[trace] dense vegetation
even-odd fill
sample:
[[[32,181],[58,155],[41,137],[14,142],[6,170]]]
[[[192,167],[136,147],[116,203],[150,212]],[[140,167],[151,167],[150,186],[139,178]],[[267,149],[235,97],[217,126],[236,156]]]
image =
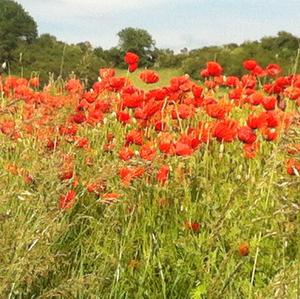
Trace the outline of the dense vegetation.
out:
[[[287,32],[283,31],[272,37],[264,37],[258,41],[248,41],[241,44],[231,44],[219,46],[214,46],[191,50],[183,49],[179,54],[169,49],[158,49],[152,36],[146,30],[135,28],[126,28],[117,33],[119,40],[119,45],[106,50],[100,47],[93,48],[91,44],[87,41],[76,44],[67,44],[58,40],[50,34],[37,35],[37,26],[33,19],[27,14],[19,4],[9,0],[0,0],[0,60],[9,62],[10,73],[29,76],[35,71],[43,81],[48,81],[49,75],[56,77],[61,76],[65,78],[73,72],[80,78],[93,82],[96,78],[98,68],[104,66],[120,68],[126,68],[122,58],[128,50],[137,53],[140,57],[140,67],[173,68],[181,68],[184,73],[188,73],[194,78],[199,78],[199,69],[203,68],[206,61],[215,60],[221,63],[226,68],[226,74],[233,75],[243,75],[242,61],[249,58],[254,58],[264,67],[271,61],[280,64],[285,72],[290,72],[295,60],[299,46],[299,38]],[[101,35],[98,42],[101,43]]]
[[[204,48],[175,54],[169,49],[157,49],[151,35],[143,29],[125,28],[119,32],[119,45],[111,49],[94,48],[87,42],[69,46],[48,34],[38,36],[36,22],[14,1],[0,0],[0,59],[8,63],[8,71],[20,76],[0,75],[0,298],[20,299],[35,298],[127,298],[191,298],[195,299],[244,298],[299,298],[299,244],[300,206],[299,199],[300,165],[300,76],[297,72],[299,39],[286,32],[279,32],[276,37],[265,37],[259,41]],[[196,82],[186,75],[180,76],[180,69],[196,78],[202,73],[203,80]],[[163,68],[159,73],[144,67]],[[104,65],[118,68],[99,68]]]
[[[264,71],[263,75],[253,75],[257,63],[251,60],[243,63],[249,74],[240,77],[222,77],[222,67],[214,62],[208,62],[205,71],[209,75],[204,83],[196,83],[186,76],[161,78],[157,72],[146,70],[121,77],[115,75],[114,69],[100,69],[101,81],[94,82],[92,90],[86,91],[80,80],[50,82],[46,88],[39,88],[39,78],[30,79],[9,77],[0,80],[1,103],[0,110],[0,298],[83,298],[147,298],[151,299],[188,298],[198,299],[245,298],[299,298],[299,241],[300,207],[299,202],[300,140],[299,136],[300,75],[280,76],[281,69],[272,63]],[[132,85],[132,79],[138,75],[135,80],[151,87],[146,89]],[[130,63],[139,58],[131,52]]]

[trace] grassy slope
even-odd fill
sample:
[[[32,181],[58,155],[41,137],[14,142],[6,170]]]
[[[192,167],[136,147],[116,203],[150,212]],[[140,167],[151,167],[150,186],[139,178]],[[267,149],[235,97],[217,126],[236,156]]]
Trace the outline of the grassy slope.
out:
[[[158,72],[160,77],[160,81],[158,83],[154,84],[150,84],[150,85],[145,83],[139,79],[139,75],[143,70],[144,69],[139,69],[134,72],[135,73],[130,73],[128,74],[128,78],[132,81],[134,85],[145,90],[156,88],[161,86],[165,86],[169,85],[169,82],[172,77],[174,77],[182,75],[180,69],[162,69],[154,70]],[[117,75],[120,76],[127,76],[127,71],[125,70],[118,69],[117,71]]]

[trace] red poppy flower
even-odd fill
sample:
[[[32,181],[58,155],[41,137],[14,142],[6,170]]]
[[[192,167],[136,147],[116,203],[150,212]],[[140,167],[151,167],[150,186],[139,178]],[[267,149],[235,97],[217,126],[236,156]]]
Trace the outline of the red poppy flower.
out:
[[[249,244],[246,242],[245,242],[239,245],[239,252],[240,256],[247,256],[249,253]]]
[[[264,95],[262,93],[258,92],[253,92],[255,93],[251,94],[247,101],[248,102],[251,104],[256,106],[261,104],[264,98]]]
[[[59,207],[62,209],[67,209],[71,208],[74,205],[75,201],[74,201],[76,194],[76,192],[72,190],[69,190],[66,195],[62,195],[60,198],[59,203]]]
[[[130,121],[130,117],[129,113],[123,111],[119,111],[118,113],[117,111],[117,118],[119,122],[124,123],[129,123]]]
[[[127,79],[123,77],[118,78],[116,77],[110,77],[109,79],[109,83],[110,87],[112,90],[113,91],[117,92],[121,90],[125,85],[127,81]]]
[[[86,187],[88,192],[92,193],[99,194],[104,191],[105,191],[107,186],[105,181],[101,179],[97,179],[96,181],[89,183]]]
[[[255,60],[249,59],[250,60],[246,60],[243,62],[243,66],[246,70],[251,71],[257,66],[257,62]]]
[[[150,161],[154,160],[154,159],[156,155],[156,151],[151,144],[146,144],[142,145],[139,152],[142,159]]]
[[[210,62],[207,62],[206,66],[209,76],[220,76],[222,74],[223,70],[220,64],[216,62],[212,61],[208,61]]]
[[[247,144],[251,144],[255,142],[257,137],[255,133],[251,128],[247,126],[242,126],[244,127],[239,128],[238,132],[238,136],[239,140]]]
[[[119,152],[119,158],[124,161],[127,161],[131,159],[134,155],[134,154],[133,150],[127,147],[123,147]]]
[[[104,115],[102,111],[97,109],[92,109],[94,110],[89,111],[87,118],[87,123],[92,124],[90,125],[95,125],[102,122],[104,118]]]
[[[120,194],[116,193],[106,193],[101,196],[101,198],[100,202],[102,203],[109,204],[116,203],[121,196]]]
[[[261,129],[262,133],[263,136],[265,140],[269,141],[273,141],[277,138],[278,134],[278,131],[274,128],[267,128],[265,127]]]
[[[208,69],[204,69],[200,72],[200,76],[204,78],[206,78],[210,76]]]
[[[79,80],[75,79],[70,79],[66,84],[65,86],[67,90],[71,93],[80,93],[83,89],[83,87]]]
[[[72,169],[66,169],[68,170],[63,170],[60,174],[60,178],[62,181],[71,179],[72,178],[74,173]]]
[[[297,175],[295,174],[299,175],[300,171],[300,161],[297,160],[293,158],[292,159],[288,159],[286,163],[287,171],[289,175]]]
[[[270,97],[264,97],[262,101],[262,106],[263,106],[265,110],[274,110],[276,106],[277,101],[276,97],[272,96],[268,96]]]
[[[211,104],[206,106],[206,112],[210,117],[218,119],[224,119],[227,114],[231,111],[231,105],[213,104]]]
[[[157,180],[160,184],[164,184],[167,180],[169,175],[170,169],[171,168],[167,165],[162,165],[159,169],[156,176]]]
[[[119,171],[119,175],[122,181],[125,185],[128,185],[132,180],[132,179],[140,177],[145,173],[145,169],[142,167],[122,167]]]
[[[13,134],[15,130],[15,122],[12,120],[6,120],[1,123],[0,124],[0,129],[2,133],[8,136]]]
[[[254,89],[256,85],[257,81],[256,83],[256,77],[252,75],[244,75],[243,77],[242,75],[241,81],[244,88],[249,88]]]
[[[40,84],[39,78],[38,77],[34,77],[29,80],[29,84],[30,86],[35,88],[39,86]]]
[[[257,153],[259,149],[260,143],[256,142],[255,143],[249,144],[245,143],[243,147],[244,152],[244,156],[249,159],[251,159],[255,158]]]
[[[234,76],[228,76],[225,81],[224,84],[229,87],[237,87],[239,83],[240,82],[238,77]]]
[[[236,139],[238,132],[238,125],[237,121],[233,120],[222,120],[217,123],[214,129],[214,137],[216,137],[218,141],[230,142],[234,141]]]
[[[150,84],[155,83],[159,81],[159,77],[158,73],[157,73],[154,71],[148,70],[144,70],[146,71],[141,72],[140,77],[141,80],[148,84]]]
[[[189,145],[180,141],[175,144],[175,151],[176,155],[181,156],[186,156],[190,155],[194,152],[193,148]]]
[[[137,64],[139,61],[139,56],[134,53],[130,52],[127,52],[125,55],[124,59],[125,63],[129,65],[133,64]]]
[[[134,64],[129,64],[128,67],[128,71],[131,73],[135,71],[138,67],[138,63],[132,63]]]
[[[265,114],[261,114],[260,116],[256,116],[251,114],[248,116],[247,125],[252,129],[254,129],[261,128],[267,125],[267,118]]]
[[[201,226],[200,223],[196,222],[185,221],[184,224],[185,228],[196,233],[200,231]]]
[[[131,144],[142,145],[143,141],[143,136],[141,131],[135,130],[131,130],[126,136],[125,138],[126,144],[127,145]]]
[[[279,115],[275,112],[277,111],[266,111],[268,112],[263,112],[262,111],[261,116],[266,118],[268,128],[275,128],[279,126],[280,122]]]
[[[122,108],[128,107],[129,108],[134,108],[141,107],[143,103],[143,96],[138,94],[124,94],[123,97]]]
[[[195,112],[195,108],[191,105],[183,104],[179,104],[176,110],[175,108],[172,112],[172,117],[173,119],[177,119],[179,117],[181,119],[189,119],[193,117]]]
[[[282,69],[281,68],[278,64],[269,64],[266,68],[267,73],[269,76],[274,77],[281,73]]]
[[[201,97],[203,92],[203,88],[202,86],[194,85],[192,88],[192,92],[195,98],[199,98]]]
[[[75,143],[74,143],[76,147],[81,148],[88,149],[89,147],[89,142],[88,138],[84,137],[82,137],[76,138],[75,136]]]
[[[99,74],[102,79],[109,78],[115,76],[115,70],[111,68],[100,68],[99,70]]]
[[[267,75],[267,73],[261,66],[257,65],[251,72],[251,74],[258,77],[262,77]]]
[[[78,112],[71,117],[71,121],[73,121],[75,123],[80,124],[86,121],[86,117],[84,113],[82,112]]]

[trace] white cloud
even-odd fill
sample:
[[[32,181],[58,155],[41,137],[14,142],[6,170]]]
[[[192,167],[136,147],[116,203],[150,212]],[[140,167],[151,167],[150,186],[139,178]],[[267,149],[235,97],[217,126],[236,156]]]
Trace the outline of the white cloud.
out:
[[[16,0],[31,14],[38,24],[39,33],[49,33],[54,35],[60,40],[75,43],[88,40],[95,46],[100,46],[107,48],[117,45],[118,39],[116,35],[120,30],[126,27],[136,27],[146,29],[156,41],[158,47],[166,47],[179,50],[186,46],[190,49],[208,45],[235,42],[242,42],[246,40],[258,39],[265,35],[276,34],[280,29],[299,35],[299,27],[297,22],[300,17],[300,0],[267,0],[263,1],[257,0],[155,0],[151,1],[146,0]]]
[[[138,10],[148,8],[153,8],[164,4],[169,2],[170,3],[174,2],[174,0],[157,0],[153,1],[135,0],[89,0],[81,1],[83,0],[53,0],[49,1],[45,0],[44,1],[38,0],[17,0],[21,4],[27,9],[31,11],[37,15],[42,15],[48,18],[60,16],[58,17],[63,17],[67,18],[71,16],[74,17],[88,17],[88,15],[95,16],[95,15],[116,14],[120,13],[122,11]]]

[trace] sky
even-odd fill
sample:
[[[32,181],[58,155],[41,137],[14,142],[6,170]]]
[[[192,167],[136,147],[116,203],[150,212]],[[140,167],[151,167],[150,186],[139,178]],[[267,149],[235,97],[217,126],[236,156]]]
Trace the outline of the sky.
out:
[[[39,34],[49,33],[55,36],[60,40],[71,43],[90,41],[93,46],[108,49],[118,44],[117,32],[127,27],[141,28],[147,30],[155,40],[157,48],[170,48],[177,52],[183,48],[193,49],[211,45],[220,45],[233,42],[238,43],[248,40],[258,40],[264,36],[276,35],[278,31],[287,31],[300,37],[300,0],[170,0],[47,0],[15,0],[34,18],[38,25]]]

